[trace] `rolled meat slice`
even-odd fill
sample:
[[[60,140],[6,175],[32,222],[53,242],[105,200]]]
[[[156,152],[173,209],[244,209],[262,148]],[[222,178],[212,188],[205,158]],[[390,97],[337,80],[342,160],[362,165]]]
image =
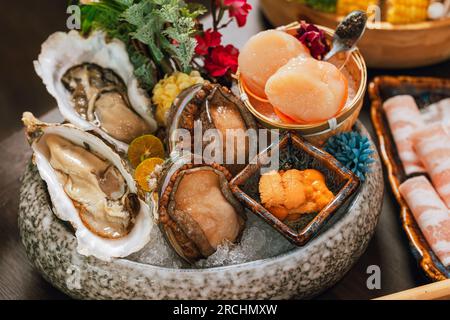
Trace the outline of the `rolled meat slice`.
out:
[[[438,123],[423,128],[414,133],[411,138],[416,152],[424,165],[428,174],[429,175],[434,186],[446,205],[450,208],[450,136],[446,128],[443,124]]]
[[[422,111],[422,116],[426,124],[430,124],[441,123],[446,126],[449,131],[450,129],[450,98],[447,98],[430,105],[423,110]]]
[[[408,176],[413,173],[424,172],[425,170],[414,150],[412,144],[410,137],[417,129],[421,128],[424,124],[421,114],[413,97],[408,95],[398,95],[385,101],[383,105],[389,124],[397,149],[398,154],[403,166],[405,172]]]
[[[423,176],[418,176],[409,179],[402,183],[399,188],[401,194],[407,203],[425,238],[435,254],[446,267],[450,265],[450,214],[449,210],[438,195],[428,179]]]

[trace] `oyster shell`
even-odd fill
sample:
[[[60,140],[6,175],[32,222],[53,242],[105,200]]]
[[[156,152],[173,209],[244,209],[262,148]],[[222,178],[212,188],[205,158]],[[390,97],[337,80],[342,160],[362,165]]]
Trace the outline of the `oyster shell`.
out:
[[[188,262],[192,263],[202,258],[206,258],[215,252],[218,246],[226,242],[234,243],[238,241],[245,226],[246,216],[242,207],[232,193],[228,185],[231,175],[226,168],[216,164],[194,164],[185,157],[175,161],[164,169],[159,178],[159,197],[152,197],[161,199],[157,205],[159,214],[159,224],[169,242],[177,253]]]
[[[34,161],[42,178],[46,182],[54,210],[55,215],[62,220],[70,222],[74,228],[78,244],[78,253],[89,256],[91,255],[103,260],[119,257],[124,257],[143,248],[150,238],[150,233],[154,225],[148,205],[138,197],[138,190],[133,178],[127,170],[125,162],[104,142],[96,136],[81,130],[72,125],[47,124],[39,121],[31,113],[25,112],[22,119],[26,127],[27,137],[34,152]]]
[[[171,152],[175,150],[179,147],[181,142],[177,135],[177,129],[185,129],[189,131],[192,137],[190,151],[196,153],[193,147],[195,143],[194,139],[202,139],[203,151],[210,141],[205,141],[204,137],[206,130],[215,129],[220,133],[223,156],[223,165],[234,175],[241,171],[249,161],[249,151],[250,143],[249,138],[246,134],[249,129],[257,130],[257,125],[252,114],[247,110],[245,106],[240,100],[236,98],[228,88],[218,85],[207,83],[202,85],[196,85],[185,90],[177,97],[169,113],[168,120],[169,125],[167,135],[169,139],[169,147]],[[195,126],[201,122],[202,136],[194,136]],[[229,147],[233,148],[232,153],[234,155],[232,161],[227,161],[227,152]],[[227,132],[235,133],[237,135],[231,137],[230,141],[227,141]],[[238,161],[238,155],[244,155],[244,161]]]
[[[66,120],[83,130],[92,130],[113,145],[120,151],[126,151],[129,143],[136,137],[146,133],[156,131],[157,125],[150,110],[151,102],[144,90],[140,88],[124,44],[117,39],[107,40],[104,32],[96,31],[86,38],[82,37],[76,30],[67,33],[61,32],[54,33],[43,43],[41,52],[34,64],[37,74],[41,77],[49,92],[56,100],[60,111]]]

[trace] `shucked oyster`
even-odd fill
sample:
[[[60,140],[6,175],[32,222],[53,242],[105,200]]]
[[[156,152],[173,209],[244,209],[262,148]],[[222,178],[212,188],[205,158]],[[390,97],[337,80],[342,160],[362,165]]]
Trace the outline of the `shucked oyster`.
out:
[[[125,83],[110,69],[105,69],[97,65],[88,63],[73,67],[66,72],[62,79],[62,81],[67,90],[71,93],[75,111],[84,119],[96,125],[113,138],[128,144],[135,138],[151,131],[151,127],[148,123],[129,107],[130,103],[127,95]]]
[[[41,52],[35,64],[36,73],[41,77],[49,92],[56,98],[61,114],[70,122],[83,130],[93,130],[103,138],[114,145],[118,150],[126,151],[129,143],[135,138],[143,134],[155,131],[157,126],[150,109],[151,103],[144,90],[140,88],[124,44],[116,39],[107,41],[103,32],[95,32],[87,38],[83,38],[76,30],[68,33],[58,32],[53,34],[43,43]]]
[[[168,117],[168,134],[170,151],[174,150],[180,142],[178,129],[185,129],[189,131],[192,139],[190,151],[196,153],[194,146],[200,142],[203,148],[199,151],[202,152],[210,142],[208,138],[204,138],[206,130],[215,129],[220,134],[222,150],[222,163],[234,176],[248,163],[249,159],[250,143],[257,141],[256,135],[250,141],[249,129],[256,130],[257,126],[252,114],[248,111],[241,101],[234,96],[228,88],[207,83],[203,85],[196,85],[187,89],[180,94],[174,103]],[[195,135],[196,131],[195,127],[201,125],[201,136]],[[256,152],[257,145],[254,146]]]
[[[138,197],[136,184],[119,156],[107,145],[100,139],[93,135],[69,125],[47,124],[39,121],[30,113],[24,113],[23,120],[26,127],[27,136],[34,152],[34,160],[41,176],[47,184],[48,189],[56,214],[60,219],[70,222],[76,231],[79,253],[85,255],[92,255],[98,258],[106,260],[115,257],[124,257],[140,249],[148,242],[153,224],[148,205]]]
[[[202,258],[206,258],[215,252],[218,246],[227,242],[234,243],[238,241],[244,228],[246,217],[243,209],[238,201],[234,197],[228,185],[231,176],[227,169],[216,164],[207,165],[203,164],[194,165],[185,159],[181,158],[166,168],[160,177],[159,182],[160,187],[159,194],[159,222],[168,240],[178,254],[186,260],[191,263]]]

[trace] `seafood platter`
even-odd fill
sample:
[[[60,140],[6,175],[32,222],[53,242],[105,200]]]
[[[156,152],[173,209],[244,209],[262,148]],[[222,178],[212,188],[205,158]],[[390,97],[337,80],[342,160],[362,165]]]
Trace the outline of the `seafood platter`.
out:
[[[369,68],[405,69],[430,65],[448,60],[450,56],[450,0],[280,0],[260,0],[263,13],[274,26],[284,25],[298,19],[302,19],[331,28],[335,28],[345,15],[354,10],[360,10],[367,11],[369,18],[366,31],[358,46]]]
[[[450,278],[449,213],[449,156],[448,149],[450,145],[450,83],[449,79],[402,77],[385,77],[377,77],[370,86],[370,93],[372,101],[371,115],[378,138],[383,160],[387,168],[389,180],[392,190],[400,206],[400,215],[402,226],[408,237],[412,251],[420,266],[431,280],[438,281]]]
[[[380,160],[369,134],[357,118],[363,102],[367,79],[365,62],[356,46],[366,24],[365,12],[351,13],[346,31],[354,33],[346,41],[355,40],[351,46],[339,48],[339,31],[301,21],[253,35],[240,50],[231,45],[222,45],[221,32],[228,24],[220,21],[226,16],[243,28],[251,7],[245,0],[239,12],[225,2],[212,1],[213,26],[209,28],[199,24],[197,18],[205,9],[182,2],[141,0],[137,1],[81,1],[82,29],[53,33],[43,44],[34,66],[48,91],[55,99],[64,122],[47,124],[26,111],[22,119],[33,156],[23,175],[19,215],[19,230],[29,259],[50,283],[72,297],[98,299],[242,299],[311,298],[339,281],[365,250],[376,226],[381,209],[384,186]]]

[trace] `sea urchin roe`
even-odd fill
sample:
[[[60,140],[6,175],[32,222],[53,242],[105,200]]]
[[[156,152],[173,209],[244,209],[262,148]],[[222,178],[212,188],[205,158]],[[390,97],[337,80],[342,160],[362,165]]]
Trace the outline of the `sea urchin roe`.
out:
[[[326,185],[324,176],[320,171],[313,169],[301,170],[292,169],[285,171],[273,171],[266,174],[262,175],[259,184],[259,189],[261,201],[265,208],[267,209],[280,220],[291,219],[296,219],[299,215],[307,213],[318,212],[324,208],[333,198],[333,194]]]
[[[294,209],[302,205],[306,200],[305,186],[303,180],[302,172],[298,170],[287,170],[281,177],[282,181],[282,185],[285,192],[284,207],[289,210]]]

